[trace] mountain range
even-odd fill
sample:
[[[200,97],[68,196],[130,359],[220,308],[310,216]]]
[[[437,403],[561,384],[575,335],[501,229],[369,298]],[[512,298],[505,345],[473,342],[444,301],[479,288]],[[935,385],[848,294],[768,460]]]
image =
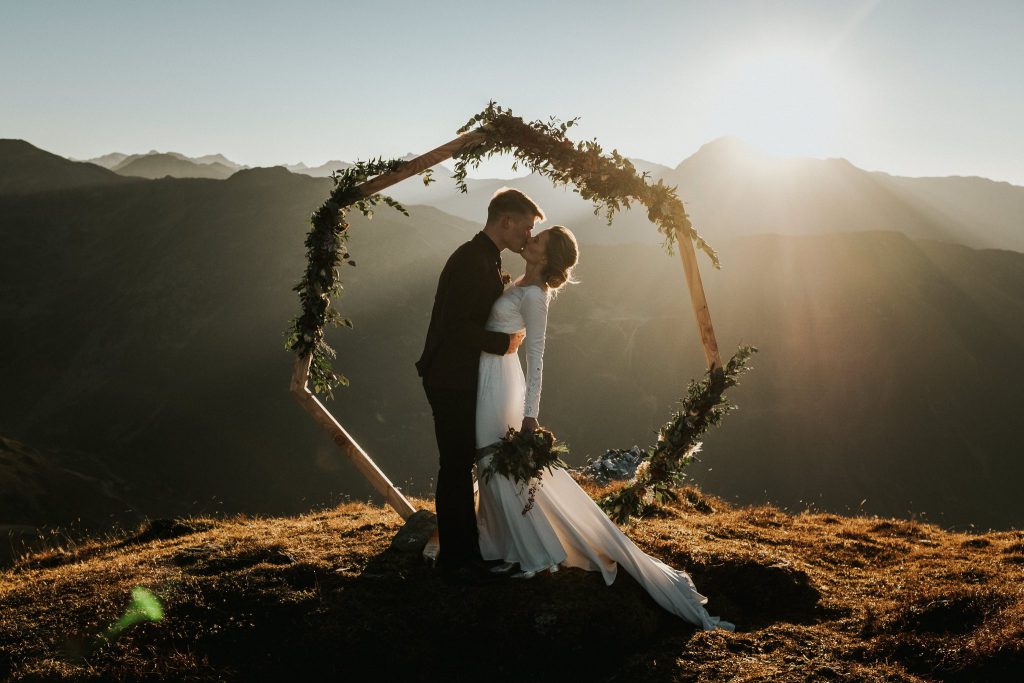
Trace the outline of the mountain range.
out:
[[[198,163],[169,154],[152,154],[118,164],[114,170],[121,175],[132,176],[154,179],[168,176],[173,177],[188,177],[226,179],[238,169],[224,165],[220,162]]]
[[[354,164],[338,160],[330,160],[319,166],[313,167],[309,167],[305,164],[301,162],[294,164],[284,166],[290,171],[294,173],[315,177],[329,177],[333,172],[351,167]]]
[[[183,161],[187,161],[197,165],[204,165],[219,164],[234,170],[239,170],[247,167],[231,160],[221,154],[210,154],[197,157],[191,157],[175,152],[162,153],[156,150],[151,150],[147,153],[137,154],[111,153],[84,161],[117,171],[127,165],[148,157],[161,156],[168,156]]]
[[[894,230],[915,238],[930,238],[980,248],[1000,248],[1024,251],[1024,188],[977,177],[909,178],[862,170],[843,159],[783,159],[767,156],[734,137],[709,142],[673,169],[633,158],[637,169],[677,189],[694,224],[711,239],[766,233],[797,234],[875,230]],[[589,243],[660,242],[644,210],[625,212],[615,220],[614,231],[593,213],[593,206],[568,188],[553,188],[547,179],[534,174],[514,181],[514,185],[536,198],[556,223],[569,225]],[[408,181],[393,189],[394,197],[411,204],[428,204],[471,221],[483,215],[492,193],[510,180],[469,180],[467,196],[442,180],[427,187]]]
[[[161,152],[152,149],[149,153],[137,154],[111,153],[86,160],[86,162],[106,168],[122,175],[143,177],[153,179],[167,176],[179,178],[210,178],[225,179],[237,171],[249,167],[235,162],[220,154],[210,154],[199,157],[191,157],[175,152]],[[351,167],[351,163],[338,160],[330,160],[318,166],[311,167],[301,162],[294,164],[284,164],[285,168],[294,173],[316,177],[329,177],[334,171]]]
[[[701,262],[713,320],[724,356],[742,342],[756,345],[755,369],[731,395],[741,408],[706,440],[703,460],[691,473],[707,490],[727,498],[905,516],[923,513],[945,525],[1019,526],[1024,519],[1014,486],[1022,474],[1015,414],[1024,373],[1024,255],[1020,246],[1023,188],[976,178],[907,179],[866,172],[839,160],[799,160],[758,167],[745,148],[725,139],[712,143],[671,171],[699,229],[723,257],[720,272]],[[285,392],[293,358],[282,350],[285,322],[298,311],[293,286],[304,268],[305,217],[326,197],[332,183],[280,168],[239,170],[226,179],[129,179],[97,166],[60,159],[18,140],[0,143],[0,317],[4,388],[0,398],[0,433],[45,453],[68,449],[89,453],[132,491],[132,505],[147,512],[189,513],[214,510],[289,513],[371,491]],[[552,304],[541,420],[570,444],[573,465],[609,449],[649,444],[703,361],[678,260],[659,249],[657,232],[634,211],[606,228],[576,196],[529,178],[514,183],[535,195],[555,222],[570,224],[584,244],[578,280]],[[428,408],[412,367],[424,337],[437,274],[451,251],[480,227],[434,206],[412,205],[410,219],[382,208],[372,222],[354,218],[350,248],[359,266],[345,269],[341,309],[356,327],[329,334],[340,355],[337,366],[353,380],[329,407],[396,483],[421,494],[429,491],[437,460]],[[485,204],[498,181],[476,180],[462,202]],[[439,172],[437,205],[454,210],[456,196]],[[407,201],[421,191],[416,178],[397,186],[394,195]],[[40,520],[28,512],[0,523],[30,525]],[[71,468],[97,479],[86,458]],[[507,257],[508,270],[520,269],[517,256]]]
[[[1024,252],[1024,192],[1020,187],[976,177],[909,178],[861,170],[844,159],[778,158],[763,153],[737,138],[723,137],[705,145],[674,168],[636,158],[630,160],[638,170],[679,188],[695,225],[712,227],[718,238],[769,232],[788,234],[869,230],[895,230],[913,237],[936,239],[979,248],[1006,248]],[[437,182],[425,187],[415,179],[400,184],[391,191],[394,197],[408,204],[426,204],[470,221],[478,221],[495,190],[512,182],[536,199],[556,221],[572,226],[590,243],[660,242],[643,211],[622,213],[613,232],[593,214],[593,207],[568,188],[554,188],[545,178],[532,174],[519,179],[468,179],[469,194],[462,194],[448,181],[450,171],[443,165],[435,168]],[[217,153],[193,158],[175,152],[161,153],[153,150],[146,154],[108,154],[88,161],[124,175],[149,178],[170,177],[225,178],[244,167]],[[352,163],[334,159],[314,168],[302,163],[283,165],[292,173],[326,178],[334,171],[351,167]]]

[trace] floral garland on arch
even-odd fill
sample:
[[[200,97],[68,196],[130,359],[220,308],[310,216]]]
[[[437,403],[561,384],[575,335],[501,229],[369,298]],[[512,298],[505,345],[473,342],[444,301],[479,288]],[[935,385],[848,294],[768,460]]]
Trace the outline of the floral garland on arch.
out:
[[[715,268],[721,267],[716,251],[695,231],[675,190],[661,180],[651,185],[647,173],[639,173],[630,161],[614,150],[607,154],[595,139],[575,143],[565,135],[580,119],[526,122],[492,101],[458,130],[459,135],[474,129],[483,134],[483,140],[456,153],[453,179],[461,192],[467,192],[466,179],[469,166],[478,167],[482,160],[497,154],[513,154],[515,168],[522,165],[560,185],[572,185],[583,198],[593,202],[595,215],[603,211],[609,225],[617,212],[637,201],[647,207],[649,218],[665,237],[664,246],[671,254],[679,232],[690,237],[710,258]],[[344,263],[355,266],[347,249],[347,214],[352,206],[371,219],[374,206],[382,202],[407,215],[403,205],[380,193],[365,198],[358,190],[358,186],[376,176],[398,170],[408,162],[398,159],[375,159],[332,174],[334,186],[328,199],[310,217],[311,227],[306,237],[307,269],[294,290],[299,293],[301,313],[290,321],[284,347],[302,358],[312,356],[309,375],[313,390],[333,398],[333,388],[348,385],[348,380],[332,368],[337,353],[325,340],[325,326],[352,326],[351,321],[340,314],[332,303],[342,292],[340,267]],[[429,169],[421,173],[425,185],[434,182]]]
[[[457,133],[462,134],[474,129],[484,134],[484,140],[453,155],[456,162],[453,177],[461,192],[467,192],[466,179],[468,167],[478,167],[482,160],[498,154],[510,154],[514,157],[513,171],[521,165],[536,173],[547,177],[556,185],[572,185],[582,198],[593,202],[595,216],[604,211],[607,223],[611,225],[615,213],[637,201],[646,206],[649,219],[665,237],[664,246],[671,254],[679,232],[690,237],[697,247],[707,253],[715,268],[721,268],[716,252],[695,230],[674,187],[668,187],[662,179],[651,185],[648,172],[639,173],[631,161],[614,149],[607,155],[596,139],[574,142],[567,137],[567,131],[579,121],[578,117],[563,121],[552,116],[547,122],[538,120],[528,123],[491,101],[485,109],[470,119]]]
[[[337,357],[335,351],[325,340],[326,325],[352,327],[352,322],[340,314],[331,301],[343,292],[340,270],[343,263],[355,266],[347,247],[349,222],[345,219],[352,205],[370,220],[373,216],[373,207],[382,202],[406,215],[406,209],[391,197],[379,194],[366,197],[357,190],[358,186],[375,176],[397,170],[407,162],[399,159],[377,159],[358,163],[349,168],[332,174],[334,186],[329,197],[309,218],[311,226],[305,240],[307,267],[300,282],[292,289],[299,293],[302,313],[290,321],[286,335],[285,348],[296,353],[301,359],[311,355],[309,378],[314,391],[333,397],[333,389],[338,386],[349,386],[348,378],[333,371],[332,362]],[[430,173],[424,173],[424,184],[431,182]]]

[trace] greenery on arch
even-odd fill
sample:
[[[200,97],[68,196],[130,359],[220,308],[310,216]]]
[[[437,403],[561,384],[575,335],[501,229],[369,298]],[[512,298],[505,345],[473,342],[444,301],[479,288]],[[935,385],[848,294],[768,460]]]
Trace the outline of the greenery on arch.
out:
[[[642,516],[647,509],[677,498],[674,489],[681,486],[686,476],[684,470],[694,459],[702,444],[700,438],[710,428],[718,425],[728,412],[737,408],[723,395],[726,390],[737,385],[739,376],[751,368],[747,362],[758,349],[750,346],[741,346],[724,367],[709,370],[702,379],[690,382],[685,397],[679,402],[680,407],[660,430],[657,443],[648,449],[638,467],[634,478],[624,486],[598,501],[601,506],[614,521],[621,523],[633,516]]]
[[[664,245],[671,252],[680,233],[692,239],[697,247],[707,254],[716,268],[720,267],[717,253],[695,230],[674,187],[666,186],[663,180],[651,183],[646,172],[640,174],[630,161],[614,149],[607,154],[596,140],[586,140],[575,143],[567,137],[567,131],[579,121],[578,117],[563,122],[553,116],[547,121],[526,122],[492,101],[484,110],[473,117],[459,130],[460,134],[476,129],[484,134],[483,141],[462,150],[453,157],[456,161],[454,179],[461,191],[467,192],[465,180],[469,166],[478,166],[483,159],[499,154],[511,154],[514,158],[514,168],[525,166],[534,172],[547,177],[556,185],[569,185],[584,198],[593,202],[595,215],[603,212],[609,226],[617,212],[637,202],[646,207],[648,216],[665,238]]]

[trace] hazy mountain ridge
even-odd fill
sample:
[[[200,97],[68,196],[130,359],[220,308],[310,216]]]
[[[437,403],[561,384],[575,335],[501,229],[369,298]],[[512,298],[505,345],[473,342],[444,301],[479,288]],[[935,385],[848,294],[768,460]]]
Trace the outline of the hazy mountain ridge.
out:
[[[720,138],[701,147],[697,152],[673,169],[633,159],[639,171],[648,171],[652,178],[676,187],[696,228],[710,240],[763,233],[806,234],[868,230],[895,230],[916,238],[935,239],[980,248],[1010,249],[1024,252],[1024,188],[982,178],[908,178],[861,170],[844,159],[777,158],[764,154],[735,138]],[[536,199],[549,215],[549,223],[569,224],[586,243],[659,243],[661,239],[641,207],[617,216],[614,231],[606,226],[602,216],[594,216],[593,207],[568,188],[555,188],[543,177],[531,175],[513,181],[469,179],[466,196],[440,182],[427,186],[407,180],[389,191],[403,202],[432,205],[472,221],[482,215],[493,191],[504,185],[515,185]]]
[[[124,153],[114,152],[88,159],[77,159],[69,157],[71,161],[90,163],[112,170],[130,156],[139,157],[143,155],[129,155]],[[149,153],[157,153],[155,149]]]
[[[286,321],[298,311],[293,287],[304,267],[305,219],[328,193],[331,181],[292,174],[281,168],[242,170],[227,180],[165,179],[0,198],[0,322],[15,333],[0,339],[7,391],[0,398],[0,432],[44,449],[58,444],[99,454],[134,477],[152,481],[205,509],[296,512],[344,494],[366,496],[369,488],[285,392],[292,360],[281,348]],[[842,510],[866,500],[864,510],[884,514],[927,513],[947,524],[1020,525],[1015,490],[1019,437],[1012,429],[1024,333],[1024,255],[1008,251],[983,251],[886,232],[730,238],[707,232],[726,263],[722,272],[704,268],[705,284],[723,355],[743,341],[761,346],[754,371],[734,393],[742,409],[708,439],[706,464],[693,470],[710,490],[745,500],[808,501]],[[542,419],[571,444],[575,464],[608,448],[650,443],[685,385],[704,365],[677,260],[651,245],[607,246],[585,244],[579,274],[582,284],[565,291],[552,306]],[[359,267],[346,269],[341,311],[355,320],[356,330],[331,332],[340,354],[338,368],[353,379],[353,388],[340,390],[331,408],[395,481],[425,492],[436,465],[429,412],[411,364],[421,349],[437,275],[449,252],[479,227],[428,207],[412,207],[411,219],[382,208],[372,223],[354,219],[351,248]]]
[[[291,172],[314,177],[329,177],[333,172],[352,167],[353,164],[338,160],[331,160],[315,167],[310,167],[303,163],[284,165]]]
[[[935,239],[980,248],[1010,249],[1024,252],[1024,187],[977,177],[912,178],[862,170],[844,159],[779,158],[768,155],[731,136],[708,142],[674,168],[639,159],[631,159],[638,170],[676,186],[698,231],[719,238],[762,233],[805,234],[867,230],[896,230],[917,238]],[[468,194],[461,194],[448,179],[448,168],[435,167],[436,182],[425,187],[417,176],[387,190],[403,203],[429,205],[469,221],[479,221],[494,190],[512,184],[534,197],[550,216],[549,224],[569,224],[586,243],[659,243],[662,239],[647,219],[643,207],[620,214],[612,231],[571,188],[555,188],[544,178],[533,174],[517,179],[467,179]],[[154,178],[166,176],[225,178],[243,167],[217,154],[193,159],[173,152],[162,155],[154,150],[145,155],[110,154],[94,159],[122,174]],[[314,168],[303,163],[283,165],[291,172],[316,177],[328,177],[333,171],[351,167],[349,162],[334,159]]]
[[[761,153],[732,138],[722,138],[704,146],[662,179],[677,187],[696,226],[710,235],[722,237],[761,233],[806,234],[868,230],[895,230],[916,238],[936,239],[978,248],[1001,248],[1024,252],[1024,188],[980,178],[904,178],[860,169],[844,159],[777,159]]]
[[[957,240],[967,244],[1024,251],[1024,188],[1004,182],[998,182],[979,177],[905,178],[881,173],[874,173],[882,177],[884,182],[910,196],[929,211],[944,217],[972,234],[970,240]]]
[[[123,162],[115,167],[115,171],[120,175],[141,177],[153,179],[169,176],[179,178],[203,178],[226,179],[238,170],[218,162],[198,163],[169,154],[151,154],[129,161]]]
[[[136,154],[111,153],[87,160],[85,162],[96,164],[117,172],[123,167],[149,157],[168,156],[181,161],[186,161],[198,165],[220,164],[233,170],[239,170],[247,167],[231,160],[219,153],[204,155],[200,157],[192,157],[172,151],[160,152],[154,149],[146,153]]]

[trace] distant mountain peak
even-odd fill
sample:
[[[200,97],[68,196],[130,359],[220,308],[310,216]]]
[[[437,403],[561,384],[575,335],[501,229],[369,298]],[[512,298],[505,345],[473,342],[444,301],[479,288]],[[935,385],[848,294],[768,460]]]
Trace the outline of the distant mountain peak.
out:
[[[703,157],[730,159],[745,158],[767,159],[768,155],[748,142],[738,137],[729,135],[717,138],[701,146],[690,158]]]
[[[825,162],[835,166],[840,166],[844,167],[859,170],[863,170],[858,168],[851,162],[847,159],[843,157],[829,157],[824,160]]]
[[[302,162],[295,164],[282,166],[293,173],[315,177],[329,177],[334,171],[343,170],[352,167],[354,164],[335,159],[329,160],[318,166],[313,167],[309,166]]]
[[[228,177],[237,170],[236,166],[229,166],[217,161],[203,162],[189,158],[174,152],[154,152],[146,155],[132,156],[128,157],[112,169],[119,174],[153,179],[167,176],[176,177],[190,177],[223,179]]]
[[[257,186],[274,185],[279,185],[283,183],[291,183],[302,182],[298,179],[301,174],[293,173],[283,166],[274,166],[272,167],[261,167],[247,168],[237,171],[228,178],[226,182],[237,185]]]

